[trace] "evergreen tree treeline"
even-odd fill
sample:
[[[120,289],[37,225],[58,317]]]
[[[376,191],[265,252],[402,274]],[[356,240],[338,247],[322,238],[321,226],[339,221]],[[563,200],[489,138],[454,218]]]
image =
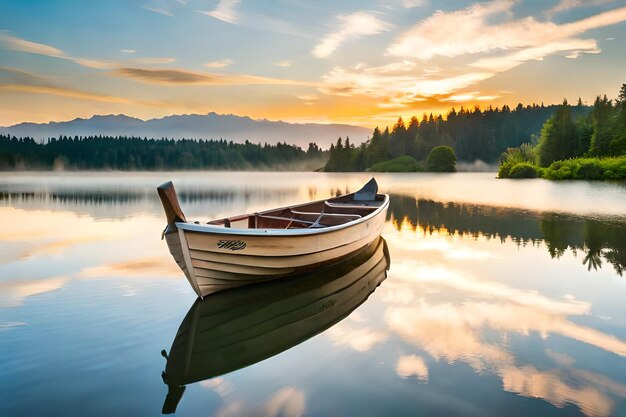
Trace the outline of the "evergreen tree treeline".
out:
[[[483,110],[477,107],[472,110],[461,108],[458,112],[453,108],[445,119],[440,115],[436,116],[424,114],[421,120],[413,116],[407,124],[401,117],[390,131],[387,127],[383,132],[378,128],[374,129],[372,136],[368,141],[357,147],[350,143],[347,137],[343,142],[340,137],[337,143],[331,146],[329,159],[325,171],[363,171],[375,164],[408,155],[418,161],[425,160],[432,149],[438,146],[450,146],[459,160],[464,161],[480,160],[494,163],[507,148],[519,146],[528,141],[532,135],[538,135],[544,124],[557,110],[560,106],[553,105],[547,106],[534,104],[526,106],[519,104],[513,109],[506,105],[500,108],[490,108]],[[572,109],[572,113],[577,117],[587,115],[591,109],[581,103]]]
[[[236,143],[224,140],[195,140],[152,139],[132,137],[111,137],[105,136],[73,137],[61,136],[40,144],[31,138],[17,138],[0,134],[0,169],[52,169],[60,166],[71,169],[157,170],[208,169],[240,169],[270,167],[278,165],[293,164],[324,158],[325,154],[316,144],[311,143],[306,151],[297,146],[279,142],[275,145],[246,143]]]
[[[623,84],[615,102],[605,95],[597,97],[590,112],[584,115],[576,114],[575,110],[582,105],[572,106],[565,100],[550,119],[544,125],[537,145],[525,144],[515,148],[510,148],[503,154],[499,172],[500,178],[511,178],[542,177],[552,179],[626,179],[626,84]]]

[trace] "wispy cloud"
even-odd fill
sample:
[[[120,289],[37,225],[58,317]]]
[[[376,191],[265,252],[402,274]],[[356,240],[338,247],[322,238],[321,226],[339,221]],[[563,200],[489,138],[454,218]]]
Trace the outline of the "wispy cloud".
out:
[[[303,94],[296,97],[298,98],[305,101],[310,101],[319,100],[319,96],[318,96],[315,94]]]
[[[5,33],[0,33],[0,39],[7,49],[15,51],[23,52],[53,57],[63,58],[67,58],[64,52],[54,47],[47,45],[22,39]]]
[[[424,101],[426,97],[450,94],[493,76],[488,72],[478,71],[468,72],[436,78],[410,70],[402,72],[400,68],[405,67],[410,69],[410,65],[399,63],[378,67],[368,67],[358,66],[352,69],[336,67],[323,77],[324,85],[319,89],[326,94],[345,96],[364,95],[380,99],[379,107],[388,108],[400,108]]]
[[[37,85],[49,85],[52,81],[47,77],[23,70],[14,68],[4,67],[0,66],[0,83],[5,84],[14,84]]]
[[[382,21],[373,15],[362,11],[338,17],[338,21],[337,26],[343,28],[335,32],[331,33],[324,37],[318,45],[313,49],[312,54],[319,58],[329,57],[340,45],[348,39],[377,34],[390,29],[390,25]]]
[[[146,5],[143,5],[142,8],[149,11],[162,15],[170,17],[175,17],[175,16],[170,10],[163,8],[159,8]]]
[[[553,7],[544,13],[549,17],[550,17],[558,13],[581,7],[591,7],[611,3],[616,0],[562,0]]]
[[[43,94],[98,102],[124,104],[155,107],[164,107],[164,103],[142,100],[137,100],[124,97],[107,95],[82,91],[76,89],[53,86],[33,85],[11,84],[0,84],[0,90],[24,93]]]
[[[235,6],[241,2],[241,0],[220,0],[215,8],[211,11],[206,11],[202,12],[202,13],[222,21],[233,24],[237,23],[239,19],[239,15],[235,9]]]
[[[95,59],[72,56],[57,48],[49,45],[30,41],[4,33],[0,33],[0,41],[7,49],[19,52],[27,53],[45,56],[67,60],[87,68],[96,69],[112,69],[130,64],[139,65],[161,65],[175,62],[177,59],[170,57],[140,57],[125,61],[118,61]],[[122,52],[129,53],[134,53],[134,50],[122,50]]]
[[[284,67],[289,67],[291,66],[293,62],[290,60],[283,60],[274,63],[275,66]]]
[[[608,26],[626,20],[626,8],[619,8],[577,21],[560,25],[549,21],[539,21],[531,17],[514,20],[508,20],[503,23],[491,23],[494,17],[511,13],[516,1],[510,0],[496,0],[489,3],[479,3],[464,9],[450,12],[437,12],[397,37],[388,49],[389,53],[396,56],[417,58],[421,60],[427,60],[435,56],[454,57],[463,55],[512,50],[524,48],[538,48],[554,42],[564,42],[581,41],[572,37],[592,29]],[[573,48],[577,50],[596,52],[597,46],[594,41],[583,45],[577,44]],[[545,54],[550,54],[552,48],[544,48]],[[562,47],[555,50],[562,51]]]
[[[283,85],[306,86],[318,86],[318,84],[309,82],[265,77],[243,74],[226,74],[206,73],[193,71],[182,69],[150,69],[126,67],[124,68],[118,68],[112,71],[113,75],[135,79],[144,82],[165,85]]]
[[[114,75],[131,78],[138,79],[138,80],[160,84],[194,84],[203,83],[210,84],[216,81],[214,78],[206,74],[183,70],[173,69],[155,69],[133,68],[118,68],[112,72]]]
[[[136,53],[136,50],[132,49],[121,49],[120,51],[127,54],[132,54]]]
[[[468,92],[456,94],[441,99],[441,101],[448,102],[457,102],[464,103],[462,102],[481,101],[492,101],[500,97],[499,95],[481,95],[479,91],[471,91],[473,92]],[[461,254],[457,253],[454,255],[457,256]]]
[[[204,66],[210,68],[223,68],[231,65],[235,62],[234,61],[230,59],[225,59],[223,60],[213,61],[205,63]]]
[[[405,8],[412,8],[421,7],[425,6],[428,2],[427,0],[402,0],[402,6]]]

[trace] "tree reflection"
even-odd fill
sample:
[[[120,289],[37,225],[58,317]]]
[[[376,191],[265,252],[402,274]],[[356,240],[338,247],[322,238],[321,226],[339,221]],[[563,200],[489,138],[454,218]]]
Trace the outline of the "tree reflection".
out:
[[[437,231],[453,235],[477,237],[498,238],[503,242],[508,238],[519,244],[536,243],[544,242],[552,258],[559,258],[569,250],[575,253],[579,251],[584,253],[583,264],[589,270],[599,270],[605,261],[613,266],[618,275],[623,276],[626,265],[626,228],[625,222],[607,221],[553,213],[539,213],[516,209],[448,202],[444,203],[426,199],[417,199],[409,197],[392,195],[388,215],[398,230],[403,222],[408,222],[416,232],[419,228],[424,234],[431,234]]]

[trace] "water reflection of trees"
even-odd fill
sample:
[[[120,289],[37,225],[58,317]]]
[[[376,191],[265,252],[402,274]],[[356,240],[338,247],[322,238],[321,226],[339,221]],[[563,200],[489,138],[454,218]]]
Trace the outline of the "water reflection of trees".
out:
[[[537,213],[516,209],[457,203],[443,203],[425,199],[419,199],[403,196],[392,196],[388,215],[399,230],[403,222],[408,222],[415,230],[420,229],[425,233],[431,234],[436,231],[442,231],[463,236],[498,238],[503,242],[508,238],[520,244],[544,242],[551,256],[558,259],[568,250],[584,253],[583,263],[588,270],[601,268],[604,261],[610,263],[619,275],[623,275],[626,264],[626,223],[622,222],[606,221],[552,213]]]
[[[120,204],[133,204],[146,199],[158,201],[156,192],[148,193],[142,190],[133,191],[127,190],[105,190],[101,191],[69,190],[57,191],[41,190],[22,192],[18,191],[0,192],[0,202],[11,204],[28,202],[41,203],[49,202],[63,204],[109,205]],[[178,192],[178,196],[181,202],[192,204],[209,201],[220,202],[227,202],[237,199],[250,200],[261,194],[266,195],[268,191],[240,190],[235,191],[227,190],[194,190]],[[275,190],[275,193],[269,192],[274,197],[287,195],[296,191],[290,190]]]

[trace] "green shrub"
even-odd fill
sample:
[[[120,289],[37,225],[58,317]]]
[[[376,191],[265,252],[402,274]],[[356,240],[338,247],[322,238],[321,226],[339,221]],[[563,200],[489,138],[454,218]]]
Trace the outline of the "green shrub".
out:
[[[500,165],[498,173],[498,178],[510,178],[510,171],[514,164],[508,162],[504,162]]]
[[[579,158],[553,162],[550,166],[540,173],[543,178],[558,180],[568,180],[572,179],[585,180],[626,180],[626,156],[614,158]]]
[[[516,164],[510,169],[509,178],[513,178],[517,179],[524,178],[537,178],[538,174],[537,173],[537,168],[533,165],[527,162],[525,162]]]
[[[579,165],[579,169],[577,171],[577,177],[582,179],[599,180],[603,178],[603,171],[599,164],[597,160],[589,160],[585,159],[580,161]]]
[[[434,172],[456,172],[456,161],[457,159],[453,149],[449,146],[437,146],[432,149],[427,158],[426,163],[428,170]]]
[[[536,164],[537,160],[533,145],[528,143],[524,143],[518,147],[508,148],[506,150],[501,156],[502,163],[507,163],[512,166],[518,163],[529,162],[527,163]]]

